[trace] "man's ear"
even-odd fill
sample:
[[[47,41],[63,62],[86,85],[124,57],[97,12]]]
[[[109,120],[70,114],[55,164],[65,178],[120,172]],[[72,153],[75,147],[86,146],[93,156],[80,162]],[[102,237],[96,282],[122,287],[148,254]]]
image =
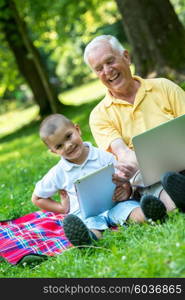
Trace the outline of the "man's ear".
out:
[[[81,130],[79,125],[77,124],[74,125],[79,134],[81,135]]]
[[[128,50],[124,50],[123,54],[123,58],[130,66],[131,62],[130,56]]]

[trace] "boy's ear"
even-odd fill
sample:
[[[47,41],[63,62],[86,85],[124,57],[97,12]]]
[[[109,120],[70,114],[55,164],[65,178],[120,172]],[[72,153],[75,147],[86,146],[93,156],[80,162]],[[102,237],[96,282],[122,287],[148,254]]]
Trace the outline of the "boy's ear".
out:
[[[56,153],[55,150],[54,150],[50,148],[49,147],[49,152],[54,153]]]
[[[74,125],[79,134],[81,135],[81,130],[79,125],[77,124]]]

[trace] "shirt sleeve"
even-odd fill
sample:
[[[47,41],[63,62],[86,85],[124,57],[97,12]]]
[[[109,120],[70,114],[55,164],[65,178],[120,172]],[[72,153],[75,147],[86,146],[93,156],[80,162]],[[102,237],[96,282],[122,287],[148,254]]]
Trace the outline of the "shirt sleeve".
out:
[[[46,198],[48,198],[55,194],[59,189],[59,187],[57,175],[57,166],[56,166],[49,170],[49,171],[41,180],[37,182],[34,190],[34,194],[39,197]],[[60,185],[62,184],[60,181]],[[62,174],[62,169],[61,172]],[[61,175],[60,177],[62,178]]]
[[[166,84],[166,88],[168,95],[169,101],[175,118],[176,117],[180,116],[184,114],[185,114],[185,92],[181,87],[169,80],[165,79]]]
[[[95,107],[95,109],[91,112],[89,122],[91,131],[97,145],[99,147],[105,150],[109,150],[109,148],[111,144],[114,140],[119,138],[122,139],[122,137],[117,129],[113,126],[112,121],[106,110],[100,109],[98,108],[100,107]]]

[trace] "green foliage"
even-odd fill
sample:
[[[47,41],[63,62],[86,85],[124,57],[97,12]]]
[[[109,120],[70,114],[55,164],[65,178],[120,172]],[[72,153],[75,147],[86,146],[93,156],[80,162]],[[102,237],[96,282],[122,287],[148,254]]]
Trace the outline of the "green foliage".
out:
[[[122,41],[122,25],[120,21],[120,17],[114,0],[108,1],[87,0],[73,1],[68,0],[58,1],[52,1],[48,0],[42,1],[37,0],[27,1],[14,0],[22,20],[24,20],[28,29],[28,33],[35,45],[38,49],[44,63],[47,67],[49,75],[51,81],[55,83],[58,91],[62,91],[86,82],[92,78],[92,73],[83,60],[83,53],[86,43],[92,38],[97,35],[106,33],[117,35]],[[22,83],[25,83],[24,79],[18,70],[15,60],[11,52],[6,43],[3,33],[0,33],[1,46],[0,49],[0,61],[2,65],[0,72],[1,83],[0,88],[0,97],[9,98],[9,96],[13,98],[18,96],[14,91],[16,90],[20,91]],[[7,10],[3,10],[1,13],[5,19]],[[7,0],[1,1],[0,3],[1,7]],[[23,95],[27,98],[26,94]]]
[[[170,0],[170,1],[174,7],[175,11],[177,14],[182,23],[185,27],[185,1],[183,0]]]
[[[117,36],[122,43],[126,43],[126,36],[122,24],[121,17],[114,0],[104,0],[100,1],[96,0],[86,0],[73,1],[69,0],[55,1],[46,0],[44,1],[36,0],[28,1],[14,0],[20,15],[27,25],[29,35],[38,49],[44,63],[47,67],[50,79],[55,85],[58,92],[78,86],[92,79],[92,73],[83,60],[83,53],[85,45],[94,37],[101,34],[111,34]],[[3,33],[0,33],[0,39],[1,43],[0,50],[0,65],[1,63],[0,76],[1,81],[0,88],[0,97],[9,98],[19,98],[20,94],[23,99],[27,99],[27,94],[21,88],[25,82],[17,67],[13,56],[5,41]],[[177,13],[183,22],[185,22],[184,7],[185,7],[184,0],[170,0],[175,8]],[[4,18],[8,17],[7,11],[0,10],[0,13]],[[5,4],[8,0],[0,0],[0,7]],[[18,90],[18,94],[14,92]]]
[[[185,81],[180,83],[181,89],[182,87],[185,91]]]

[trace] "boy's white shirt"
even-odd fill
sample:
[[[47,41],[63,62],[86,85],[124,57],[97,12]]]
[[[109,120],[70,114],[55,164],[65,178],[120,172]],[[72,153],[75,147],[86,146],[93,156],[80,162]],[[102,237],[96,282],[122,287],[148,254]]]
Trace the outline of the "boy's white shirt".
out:
[[[79,210],[79,205],[75,189],[74,182],[81,177],[91,173],[111,163],[116,164],[116,159],[113,154],[110,153],[98,148],[93,146],[88,141],[83,143],[89,147],[89,152],[87,157],[85,161],[80,165],[72,163],[66,160],[62,157],[58,163],[48,171],[48,173],[39,181],[37,183],[34,190],[34,194],[38,196],[44,198],[52,197],[56,192],[64,188],[68,193],[70,200],[70,213],[73,213]]]

